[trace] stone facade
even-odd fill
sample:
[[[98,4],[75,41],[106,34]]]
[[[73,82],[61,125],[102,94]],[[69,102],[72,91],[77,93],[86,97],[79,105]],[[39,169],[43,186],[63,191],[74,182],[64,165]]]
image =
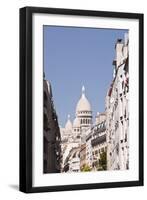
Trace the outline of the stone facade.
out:
[[[67,157],[66,156],[64,167],[63,172],[79,172],[80,170],[80,154],[79,156],[80,147],[75,147],[71,149]]]
[[[84,169],[83,168],[86,164],[86,143],[85,143],[81,145],[80,152],[80,170]]]
[[[97,115],[96,120],[96,125],[94,127],[91,141],[92,151],[92,166],[93,170],[99,170],[101,167],[99,161],[101,157],[100,156],[102,153],[107,152],[106,134],[106,115],[105,113],[101,113]]]
[[[129,102],[128,104],[129,96],[129,73],[128,69],[129,49],[129,43],[128,34],[126,34],[125,37],[124,41],[120,39],[119,40],[118,39],[115,47],[116,53],[116,58],[113,62],[114,66],[114,77],[111,85],[108,91],[106,98],[106,124],[107,146],[107,166],[108,170],[122,170],[129,169]]]

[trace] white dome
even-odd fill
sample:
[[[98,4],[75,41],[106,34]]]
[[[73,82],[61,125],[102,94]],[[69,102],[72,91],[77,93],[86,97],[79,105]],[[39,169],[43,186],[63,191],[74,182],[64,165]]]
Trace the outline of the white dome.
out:
[[[80,119],[76,118],[75,118],[73,123],[73,127],[80,127]]]
[[[76,109],[76,113],[78,113],[80,111],[91,111],[91,106],[88,100],[85,95],[85,89],[83,85],[82,90],[82,95],[80,99],[77,104]]]
[[[66,123],[65,128],[67,130],[72,130],[72,122],[70,120],[70,115],[68,115],[68,119]]]

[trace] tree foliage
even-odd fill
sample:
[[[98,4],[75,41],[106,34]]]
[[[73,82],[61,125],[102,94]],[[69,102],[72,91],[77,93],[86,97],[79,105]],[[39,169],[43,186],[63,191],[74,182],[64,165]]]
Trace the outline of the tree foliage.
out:
[[[100,156],[98,168],[98,171],[103,170],[107,170],[107,153],[105,151],[101,153]]]
[[[91,171],[91,169],[89,165],[86,164],[85,163],[81,169],[82,172],[87,172]]]

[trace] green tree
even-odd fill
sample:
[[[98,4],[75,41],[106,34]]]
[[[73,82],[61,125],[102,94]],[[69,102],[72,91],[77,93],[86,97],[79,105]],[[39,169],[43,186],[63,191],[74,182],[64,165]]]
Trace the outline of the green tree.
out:
[[[106,151],[105,151],[101,153],[100,156],[98,168],[98,171],[105,170],[107,170],[107,155]]]
[[[85,164],[84,165],[81,169],[82,172],[87,172],[91,171],[91,167],[90,169],[89,165]]]

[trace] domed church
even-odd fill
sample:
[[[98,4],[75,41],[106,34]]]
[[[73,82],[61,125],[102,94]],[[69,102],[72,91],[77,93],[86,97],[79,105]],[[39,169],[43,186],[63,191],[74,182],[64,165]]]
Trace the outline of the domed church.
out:
[[[61,171],[64,172],[79,172],[81,171],[83,166],[86,164],[94,170],[96,169],[91,167],[96,165],[95,161],[92,157],[97,153],[102,151],[106,146],[106,140],[105,123],[106,117],[105,113],[98,113],[95,117],[94,124],[93,122],[92,115],[92,111],[90,103],[87,98],[85,92],[85,88],[83,85],[80,98],[76,105],[75,118],[72,123],[71,119],[69,114],[68,118],[64,128],[60,127],[61,139],[62,162],[61,167]]]
[[[61,136],[62,144],[61,146],[63,154],[63,164],[64,166],[64,162],[72,149],[74,148],[78,148],[81,144],[85,142],[86,135],[89,133],[88,130],[91,129],[92,125],[92,111],[90,103],[87,98],[85,94],[85,88],[84,86],[82,87],[81,96],[78,102],[77,102],[75,114],[75,118],[72,123],[71,118],[70,120],[70,116],[68,113],[67,121],[64,128],[62,127],[60,127]]]
[[[85,136],[86,132],[90,127],[91,129],[92,123],[92,111],[90,103],[87,98],[85,94],[85,88],[83,85],[82,89],[82,93],[80,98],[76,106],[75,117],[74,122],[73,120],[73,124],[70,119],[70,115],[68,115],[68,117],[67,121],[65,125],[65,128],[61,128],[60,130],[61,132],[62,138],[68,137],[68,138],[71,142],[71,139],[78,142]]]

